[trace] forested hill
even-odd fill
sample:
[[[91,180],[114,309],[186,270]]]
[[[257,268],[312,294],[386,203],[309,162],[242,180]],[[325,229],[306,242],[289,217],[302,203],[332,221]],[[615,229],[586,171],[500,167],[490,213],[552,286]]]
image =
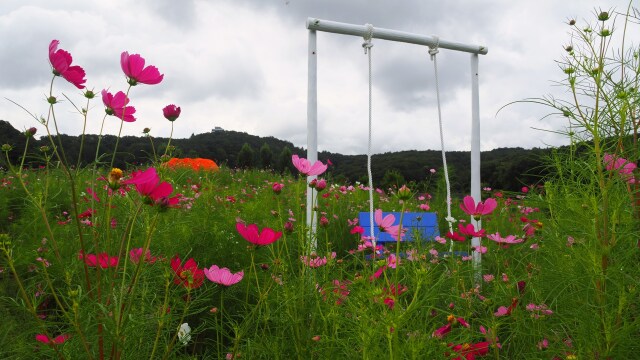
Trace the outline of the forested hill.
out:
[[[187,139],[173,139],[170,144],[176,148],[173,154],[177,157],[198,157],[209,158],[233,168],[238,167],[270,168],[276,171],[292,170],[290,158],[293,153],[305,157],[305,150],[295,146],[290,142],[270,137],[261,137],[234,131],[219,130],[191,136]],[[541,160],[549,151],[545,149],[501,148],[481,153],[481,175],[483,184],[497,189],[516,190],[525,185],[537,182],[542,174]],[[440,172],[442,168],[442,158],[439,150],[416,151],[416,150],[375,154],[372,159],[372,170],[374,183],[384,186],[412,181],[419,182],[429,179],[432,168]],[[158,138],[126,136],[120,139],[116,166],[125,168],[129,165],[149,162],[153,157],[152,140],[157,153],[163,154],[169,138]],[[321,151],[318,158],[324,162],[331,160],[330,173],[335,180],[343,182],[366,182],[366,155],[345,155]],[[470,153],[461,151],[451,151],[446,154],[453,188],[459,192],[469,188],[470,170]],[[10,154],[11,161],[15,164],[22,153],[25,142],[25,135],[6,121],[0,120],[0,144],[10,144],[15,148]],[[79,136],[60,135],[61,140],[71,163],[76,163],[81,141]],[[98,135],[86,135],[81,163],[85,164],[94,162],[98,140]],[[101,144],[101,154],[110,154],[115,145],[116,136],[104,135]],[[48,140],[37,133],[36,140],[30,142],[30,153],[37,155],[39,146],[48,145]],[[27,162],[35,166],[39,161],[34,157],[30,157]]]

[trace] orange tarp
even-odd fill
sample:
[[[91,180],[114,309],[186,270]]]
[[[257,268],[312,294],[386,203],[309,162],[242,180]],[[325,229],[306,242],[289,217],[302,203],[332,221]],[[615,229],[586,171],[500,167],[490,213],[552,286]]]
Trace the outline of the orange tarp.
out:
[[[218,165],[214,161],[210,159],[198,158],[172,158],[164,165],[170,168],[191,168],[197,171],[201,170],[216,171],[219,169]]]

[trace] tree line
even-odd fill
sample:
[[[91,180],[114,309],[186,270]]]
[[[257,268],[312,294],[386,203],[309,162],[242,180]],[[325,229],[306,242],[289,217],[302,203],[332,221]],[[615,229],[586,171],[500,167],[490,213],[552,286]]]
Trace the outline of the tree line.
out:
[[[261,137],[241,132],[223,130],[193,135],[188,138],[171,140],[172,153],[174,157],[199,157],[212,159],[219,164],[232,168],[252,168],[267,169],[277,172],[295,172],[290,160],[293,153],[306,158],[306,151],[290,142],[271,137]],[[481,177],[483,184],[498,189],[515,191],[526,185],[536,183],[546,173],[544,161],[551,149],[499,148],[481,153]],[[372,173],[374,185],[388,187],[410,182],[419,183],[435,180],[431,170],[436,170],[436,174],[442,174],[442,159],[440,150],[410,150],[372,155]],[[155,157],[164,153],[169,143],[169,138],[125,136],[119,140],[118,151],[114,166],[124,168],[150,163]],[[64,135],[54,136],[54,141],[63,145],[68,163],[86,165],[95,162],[97,144],[100,140],[100,150],[98,158],[108,163],[117,139],[112,135],[103,135],[101,141],[98,135],[90,134],[85,135],[82,153],[80,153],[81,137]],[[328,176],[341,183],[367,182],[366,155],[346,155],[323,151],[317,155],[321,161],[330,163]],[[457,192],[468,191],[470,183],[470,153],[465,151],[450,151],[446,154],[452,189]],[[22,153],[26,139],[24,133],[14,128],[9,122],[0,120],[0,144],[9,144],[15,148],[9,154],[10,161],[16,165]],[[39,146],[51,146],[47,137],[31,140],[26,164],[30,166],[40,166],[43,161],[39,151]]]

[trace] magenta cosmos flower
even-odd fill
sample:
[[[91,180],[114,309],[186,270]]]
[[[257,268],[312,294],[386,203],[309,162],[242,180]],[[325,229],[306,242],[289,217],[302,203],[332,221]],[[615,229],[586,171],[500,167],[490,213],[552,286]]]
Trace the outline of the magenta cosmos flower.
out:
[[[204,268],[204,275],[211,281],[218,284],[225,286],[230,286],[235,284],[242,280],[245,272],[241,271],[236,273],[232,273],[228,268],[220,268],[216,265],[212,265],[209,269]]]
[[[179,196],[169,197],[173,191],[172,186],[166,182],[160,182],[160,179],[155,168],[151,167],[144,171],[136,171],[132,173],[131,179],[122,181],[121,184],[134,184],[138,193],[150,200],[150,205],[157,204],[163,206],[176,206],[179,202]]]
[[[177,285],[181,285],[189,289],[199,288],[203,284],[204,278],[204,273],[203,269],[199,269],[195,261],[192,257],[183,264],[182,264],[181,260],[177,254],[171,260],[171,267],[175,274],[174,283]]]
[[[116,256],[110,256],[106,253],[92,254],[88,254],[84,255],[81,251],[77,257],[82,260],[90,267],[98,267],[105,269],[111,267],[117,267],[120,259]]]
[[[478,218],[484,215],[488,215],[497,207],[497,203],[495,199],[491,198],[486,199],[484,202],[480,202],[476,205],[473,197],[468,195],[463,198],[463,202],[460,206],[463,211],[467,214],[473,216],[474,218]]]
[[[163,79],[164,74],[160,74],[158,69],[154,66],[149,65],[145,67],[145,60],[138,54],[130,54],[126,51],[121,54],[121,67],[128,79],[127,80],[130,85],[134,86],[139,83],[151,85],[160,83]]]
[[[252,224],[247,226],[239,222],[236,224],[236,228],[239,234],[246,240],[253,244],[260,246],[268,245],[278,240],[282,236],[282,232],[276,232],[270,228],[264,228],[260,233],[257,224]]]
[[[151,255],[149,248],[144,255],[143,257],[143,248],[135,248],[130,250],[129,255],[130,259],[133,263],[137,264],[140,260],[142,258],[144,262],[151,264],[155,263],[158,259],[157,257]]]
[[[49,59],[52,66],[54,75],[61,76],[79,89],[85,88],[84,84],[86,81],[84,68],[76,65],[71,65],[72,61],[72,57],[70,53],[61,49],[57,49],[59,42],[58,40],[52,40],[49,46]]]
[[[459,233],[465,235],[473,237],[483,237],[487,234],[485,229],[481,229],[477,232],[473,224],[468,224],[464,225],[460,223],[459,222],[458,227]]]
[[[35,339],[39,342],[51,345],[51,344],[55,344],[59,345],[62,344],[70,338],[70,334],[63,334],[51,339],[46,335],[44,334],[35,334]]]
[[[299,158],[298,155],[292,155],[292,163],[300,173],[309,176],[319,175],[325,172],[328,166],[324,164],[318,160],[312,166],[307,159],[303,158]]]
[[[102,90],[102,99],[105,106],[105,112],[109,115],[114,116],[126,122],[134,122],[137,120],[133,115],[136,111],[135,107],[129,105],[128,107],[129,99],[121,90],[114,95],[113,95],[106,90]]]
[[[170,104],[163,108],[163,114],[165,118],[172,122],[176,120],[180,115],[181,113],[181,108],[173,104]]]

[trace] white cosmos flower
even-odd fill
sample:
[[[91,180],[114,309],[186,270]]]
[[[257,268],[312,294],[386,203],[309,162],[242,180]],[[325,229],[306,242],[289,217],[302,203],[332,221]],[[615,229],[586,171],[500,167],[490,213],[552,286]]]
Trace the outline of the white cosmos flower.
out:
[[[190,336],[191,329],[188,323],[184,323],[179,326],[178,331],[178,338],[182,343],[182,344],[186,346],[191,339],[191,334]]]

